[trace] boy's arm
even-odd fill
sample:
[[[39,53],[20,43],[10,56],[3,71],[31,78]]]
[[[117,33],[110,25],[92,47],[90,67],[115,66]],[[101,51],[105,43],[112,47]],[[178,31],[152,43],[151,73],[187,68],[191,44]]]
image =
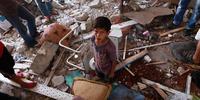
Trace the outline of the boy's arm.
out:
[[[114,61],[112,64],[111,73],[110,71],[109,78],[113,78],[114,76],[115,71],[117,63],[117,61]]]

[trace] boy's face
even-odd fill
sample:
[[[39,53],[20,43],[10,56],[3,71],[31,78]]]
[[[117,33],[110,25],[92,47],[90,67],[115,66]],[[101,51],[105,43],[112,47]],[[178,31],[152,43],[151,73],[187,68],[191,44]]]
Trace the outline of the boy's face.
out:
[[[104,43],[108,36],[110,31],[106,31],[105,29],[100,28],[96,28],[94,29],[95,35],[95,42],[98,44]]]

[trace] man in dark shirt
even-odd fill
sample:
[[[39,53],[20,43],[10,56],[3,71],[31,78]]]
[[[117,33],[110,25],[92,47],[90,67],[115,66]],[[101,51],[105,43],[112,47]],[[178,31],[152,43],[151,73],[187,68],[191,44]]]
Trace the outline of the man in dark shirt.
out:
[[[0,15],[5,16],[7,20],[11,23],[13,27],[15,27],[18,31],[20,35],[24,40],[26,45],[29,47],[34,47],[35,44],[37,44],[37,40],[36,42],[35,38],[40,35],[37,32],[37,31],[35,23],[35,18],[27,9],[22,6],[17,2],[14,0],[0,0]],[[29,32],[31,34],[28,34],[26,26],[24,25],[20,19],[21,18],[27,21]]]

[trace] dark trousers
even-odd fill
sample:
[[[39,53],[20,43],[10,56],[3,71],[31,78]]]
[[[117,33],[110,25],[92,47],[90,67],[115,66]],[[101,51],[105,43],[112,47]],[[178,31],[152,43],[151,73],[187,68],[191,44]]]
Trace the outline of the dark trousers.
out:
[[[19,5],[17,9],[17,14],[18,12],[17,16],[5,16],[8,21],[12,24],[12,26],[16,28],[20,35],[24,40],[27,46],[32,47],[37,43],[35,39],[35,36],[36,38],[39,34],[38,35],[35,23],[35,17],[24,7],[20,5]],[[27,28],[22,22],[20,18],[21,18],[27,21],[28,30],[27,29]],[[30,34],[28,34],[28,31],[29,31]]]

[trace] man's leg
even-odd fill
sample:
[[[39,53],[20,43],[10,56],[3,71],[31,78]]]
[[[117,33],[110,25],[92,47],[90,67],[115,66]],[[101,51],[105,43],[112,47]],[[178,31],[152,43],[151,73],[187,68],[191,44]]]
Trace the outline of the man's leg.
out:
[[[45,2],[42,2],[42,0],[35,0],[35,2],[40,10],[44,16],[50,16],[52,14],[50,14],[46,4]]]
[[[178,25],[180,25],[183,19],[185,11],[186,11],[187,7],[190,2],[190,0],[180,0],[178,6],[177,11],[176,9],[176,13],[173,20],[173,24]]]
[[[45,3],[47,4],[46,5],[48,9],[50,15],[52,12],[52,8],[53,10],[52,6],[52,2],[50,1]]]
[[[21,37],[24,39],[25,43],[28,47],[33,47],[36,43],[37,45],[37,43],[34,38],[33,38],[27,34],[27,29],[25,25],[23,24],[19,18],[19,16],[16,16],[12,17],[6,17],[6,18],[12,25],[14,27],[17,29]]]
[[[27,20],[28,24],[29,31],[30,35],[34,38],[38,36],[39,34],[37,32],[35,21],[35,17],[24,7],[23,6],[19,6],[18,11],[19,18],[20,17],[23,19]]]
[[[189,31],[185,33],[187,34],[190,34],[191,32],[195,27],[196,23],[198,20],[200,16],[200,0],[196,0],[196,3],[194,8],[193,11],[191,18],[190,18],[186,27],[186,31],[187,30]]]

